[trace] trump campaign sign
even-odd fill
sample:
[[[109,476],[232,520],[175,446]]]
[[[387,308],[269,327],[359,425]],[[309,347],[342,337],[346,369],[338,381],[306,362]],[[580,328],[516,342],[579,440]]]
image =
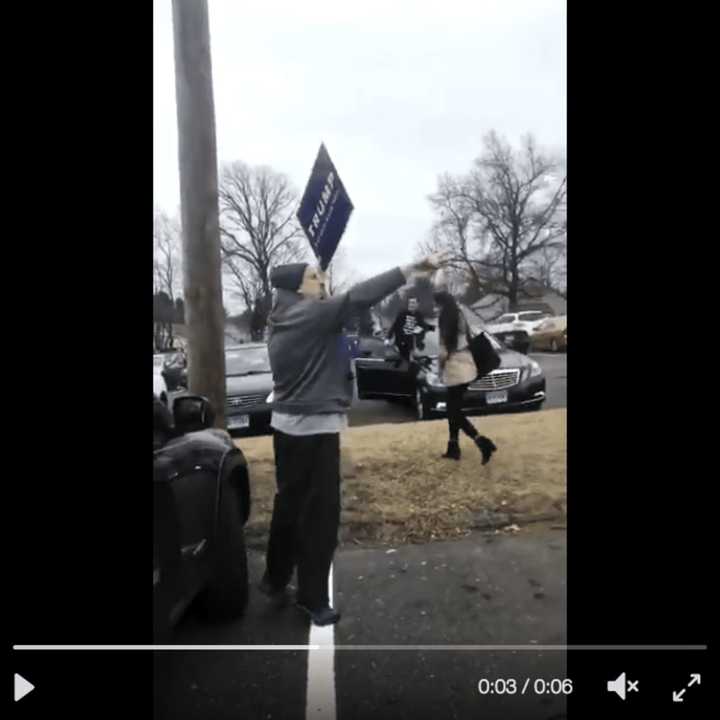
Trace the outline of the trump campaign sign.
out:
[[[353,206],[325,147],[321,145],[297,213],[297,217],[310,243],[322,270],[326,270],[335,252],[353,209]]]

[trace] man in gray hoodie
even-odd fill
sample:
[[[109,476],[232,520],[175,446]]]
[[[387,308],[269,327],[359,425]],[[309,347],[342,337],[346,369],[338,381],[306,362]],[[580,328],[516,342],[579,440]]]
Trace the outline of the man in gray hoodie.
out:
[[[278,294],[270,318],[269,355],[274,381],[272,422],[277,482],[264,577],[259,588],[273,599],[284,600],[293,571],[297,567],[297,605],[308,614],[316,625],[335,624],[341,616],[329,604],[328,576],[337,541],[340,511],[340,432],[347,427],[347,414],[352,402],[354,381],[349,343],[342,331],[343,324],[354,314],[377,303],[417,275],[428,276],[437,268],[438,258],[430,257],[402,269],[398,267],[358,284],[346,293],[328,297],[323,272],[305,263],[280,266],[272,270],[271,281]]]

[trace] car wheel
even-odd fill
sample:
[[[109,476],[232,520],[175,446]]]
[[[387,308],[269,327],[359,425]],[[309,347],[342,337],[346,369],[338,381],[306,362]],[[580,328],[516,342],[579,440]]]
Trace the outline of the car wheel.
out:
[[[241,614],[247,605],[248,593],[248,579],[247,556],[243,525],[236,496],[234,492],[226,486],[221,498],[212,570],[210,580],[201,599],[202,607],[206,615],[213,619],[229,619]]]
[[[428,406],[419,387],[417,387],[416,390],[415,403],[416,417],[418,421],[424,421],[430,419],[430,411]]]

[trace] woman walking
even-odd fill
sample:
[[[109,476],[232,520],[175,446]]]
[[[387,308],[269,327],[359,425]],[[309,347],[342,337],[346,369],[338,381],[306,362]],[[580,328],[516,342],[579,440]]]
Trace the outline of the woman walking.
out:
[[[459,444],[459,435],[460,429],[473,440],[481,452],[483,465],[487,463],[497,448],[490,439],[480,434],[462,411],[463,396],[469,385],[477,376],[477,369],[468,345],[468,329],[466,320],[454,298],[443,285],[436,285],[434,299],[440,309],[438,325],[439,329],[440,349],[439,361],[442,381],[447,387],[447,415],[449,427],[449,440],[447,450],[442,457],[459,460],[461,456]]]

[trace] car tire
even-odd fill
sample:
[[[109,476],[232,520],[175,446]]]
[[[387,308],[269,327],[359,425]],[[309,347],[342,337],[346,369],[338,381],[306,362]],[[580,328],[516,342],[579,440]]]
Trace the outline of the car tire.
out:
[[[415,403],[415,409],[417,421],[422,422],[430,419],[431,415],[431,412],[427,403],[419,387],[416,388]]]
[[[243,613],[247,604],[248,596],[248,574],[247,555],[243,525],[237,500],[234,491],[224,485],[219,510],[218,525],[210,580],[201,598],[201,603],[204,614],[211,619],[218,620],[230,619]]]

